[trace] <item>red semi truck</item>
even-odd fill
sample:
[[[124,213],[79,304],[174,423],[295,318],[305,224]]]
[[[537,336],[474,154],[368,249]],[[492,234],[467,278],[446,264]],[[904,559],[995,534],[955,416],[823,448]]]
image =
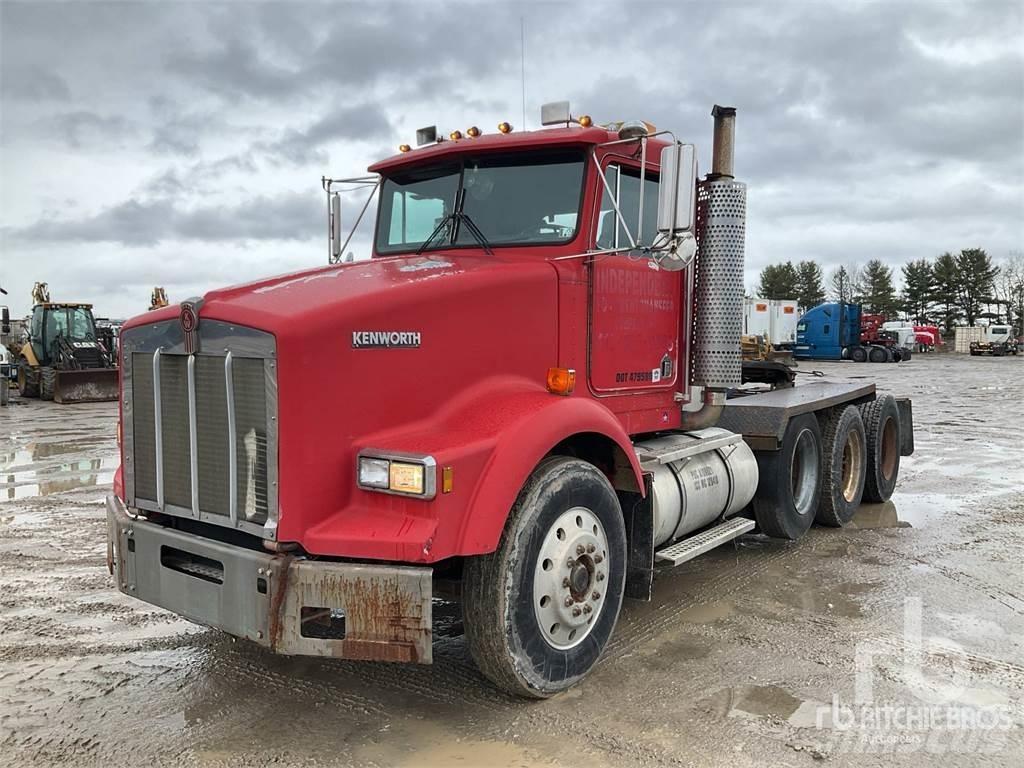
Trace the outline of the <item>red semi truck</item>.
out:
[[[863,498],[880,502],[893,492],[901,456],[914,450],[910,402],[876,394],[873,383],[816,383],[747,395],[740,387],[745,186],[733,177],[734,109],[716,107],[712,173],[698,180],[694,148],[642,121],[598,127],[563,103],[545,106],[543,130],[516,133],[504,122],[495,135],[421,132],[422,145],[373,165],[366,179],[378,203],[373,257],[228,288],[137,317],[121,330],[121,465],[108,503],[108,563],[121,591],[280,653],[430,663],[432,600],[443,593],[461,600],[467,644],[484,675],[506,691],[529,697],[547,697],[578,682],[596,664],[616,624],[623,598],[650,599],[655,570],[679,564],[754,529],[783,539],[799,539],[814,521],[836,527],[848,521]],[[339,205],[328,182],[332,260],[341,260]]]

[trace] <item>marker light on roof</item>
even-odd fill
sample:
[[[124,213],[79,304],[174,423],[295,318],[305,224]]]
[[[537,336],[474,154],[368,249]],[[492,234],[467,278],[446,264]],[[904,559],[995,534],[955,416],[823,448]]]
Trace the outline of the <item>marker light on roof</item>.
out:
[[[458,140],[463,138],[463,134],[457,130],[450,133],[450,140]]]
[[[500,133],[507,134],[512,132],[513,128],[510,123],[506,122],[500,122],[497,127]]]
[[[481,133],[480,129],[476,126],[470,126],[466,132],[467,136],[474,138],[479,137]]]
[[[588,115],[583,115],[579,117],[577,123],[582,127],[590,127],[592,124],[592,118]]]
[[[408,144],[401,144],[398,148],[400,152],[404,153],[407,152],[411,151],[411,146]]]

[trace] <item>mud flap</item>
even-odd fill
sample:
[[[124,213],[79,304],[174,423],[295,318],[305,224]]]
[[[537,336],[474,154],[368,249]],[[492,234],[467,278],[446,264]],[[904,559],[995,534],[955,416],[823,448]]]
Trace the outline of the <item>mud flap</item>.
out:
[[[914,450],[914,441],[912,407],[912,401],[908,398],[895,398],[899,416],[901,440],[900,451],[900,456],[908,456],[913,454]]]
[[[644,474],[645,496],[636,493],[619,490],[618,494],[623,513],[627,536],[627,554],[626,577],[624,596],[633,599],[648,601],[652,599],[654,567],[654,525],[652,499],[652,475]]]
[[[118,369],[114,368],[100,369],[68,370],[55,370],[54,401],[63,404],[85,402],[112,401],[119,398],[119,382]]]

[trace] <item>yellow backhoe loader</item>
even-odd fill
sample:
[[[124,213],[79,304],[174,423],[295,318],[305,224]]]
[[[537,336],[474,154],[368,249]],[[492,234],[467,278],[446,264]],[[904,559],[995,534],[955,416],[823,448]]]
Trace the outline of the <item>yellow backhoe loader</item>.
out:
[[[113,353],[99,339],[90,304],[59,302],[51,302],[46,285],[37,283],[33,291],[34,306],[29,327],[28,341],[21,347],[18,365],[18,387],[22,396],[67,403],[116,400],[118,396],[118,371]]]

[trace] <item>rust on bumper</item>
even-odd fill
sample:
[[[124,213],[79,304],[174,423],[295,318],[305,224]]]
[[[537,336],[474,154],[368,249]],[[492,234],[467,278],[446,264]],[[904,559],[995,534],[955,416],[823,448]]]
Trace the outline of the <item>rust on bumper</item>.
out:
[[[432,572],[430,568],[363,563],[342,563],[310,560],[238,547],[164,527],[128,513],[120,499],[110,495],[107,500],[108,536],[108,563],[120,591],[204,624],[250,640],[280,654],[424,663],[432,663],[431,609]]]

